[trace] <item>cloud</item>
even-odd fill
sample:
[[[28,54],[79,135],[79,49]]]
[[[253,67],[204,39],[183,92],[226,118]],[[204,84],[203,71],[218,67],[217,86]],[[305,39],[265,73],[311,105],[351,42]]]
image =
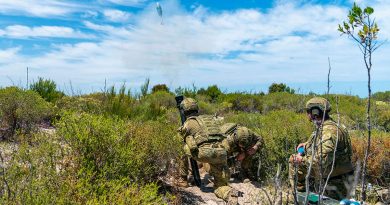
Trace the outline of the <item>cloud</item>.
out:
[[[106,19],[113,22],[124,22],[128,21],[131,16],[131,14],[120,10],[108,9],[106,10],[104,10],[103,13]]]
[[[21,0],[23,1],[17,0],[0,0],[0,13],[14,15],[20,14],[24,14],[41,17],[54,16],[63,16],[70,13],[81,10],[86,5],[77,4],[69,2],[57,0]]]
[[[0,50],[0,65],[2,64],[6,64],[18,59],[18,52],[22,49],[19,47],[15,47],[13,48],[6,49],[4,50]]]
[[[355,44],[349,39],[337,33],[337,25],[347,18],[348,8],[332,5],[281,3],[265,12],[253,9],[241,9],[216,13],[207,8],[195,9],[191,11],[184,10],[178,1],[168,0],[162,3],[164,10],[164,24],[160,26],[160,20],[155,10],[155,4],[152,3],[145,7],[144,11],[132,17],[132,24],[117,26],[85,21],[84,26],[101,34],[101,41],[93,43],[59,44],[43,55],[36,57],[27,57],[18,62],[10,63],[0,68],[17,69],[24,63],[30,65],[35,74],[45,76],[47,72],[53,73],[49,77],[62,83],[72,80],[73,84],[87,90],[93,86],[98,89],[102,87],[105,78],[111,83],[129,82],[130,86],[138,86],[146,77],[150,77],[152,82],[167,83],[171,86],[189,86],[193,82],[201,86],[215,84],[224,87],[242,87],[249,84],[260,84],[276,82],[295,83],[326,82],[328,55],[331,59],[333,68],[331,81],[365,81],[366,77],[361,54]],[[388,67],[390,60],[387,55],[390,51],[390,46],[386,44],[374,56],[373,79],[390,81]],[[386,22],[390,4],[384,1],[373,5],[378,23],[382,29],[380,37],[390,34],[390,27]],[[8,75],[18,76],[17,72],[9,71]]]
[[[4,30],[0,30],[0,36],[11,38],[30,38],[39,37],[62,38],[76,38],[80,39],[85,38],[93,38],[94,36],[89,34],[85,34],[81,32],[69,27],[55,26],[49,26],[29,27],[21,25],[13,25],[11,26],[7,26]]]
[[[106,0],[109,2],[116,4],[130,6],[139,6],[147,2],[147,0]]]

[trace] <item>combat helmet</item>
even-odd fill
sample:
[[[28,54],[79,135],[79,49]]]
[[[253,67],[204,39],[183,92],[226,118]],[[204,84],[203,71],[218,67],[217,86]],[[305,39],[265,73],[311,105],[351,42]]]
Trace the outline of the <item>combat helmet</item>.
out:
[[[186,98],[180,103],[180,107],[184,110],[183,111],[187,113],[188,112],[198,111],[199,109],[199,108],[196,101],[192,98]]]
[[[244,149],[248,149],[253,143],[253,134],[249,129],[245,127],[239,126],[236,131],[236,139],[238,144],[244,147]]]
[[[315,98],[311,98],[308,102],[307,100],[306,106],[306,110],[309,111],[313,109],[313,108],[317,108],[321,110],[323,112],[327,112],[331,111],[331,106],[328,100],[324,98],[320,97],[313,97]]]

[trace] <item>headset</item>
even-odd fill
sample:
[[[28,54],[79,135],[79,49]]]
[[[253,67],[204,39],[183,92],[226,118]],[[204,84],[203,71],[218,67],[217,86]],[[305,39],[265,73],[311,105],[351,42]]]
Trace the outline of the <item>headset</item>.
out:
[[[311,115],[316,117],[321,116],[323,115],[323,111],[318,107],[314,107],[309,110],[307,112],[311,114]]]

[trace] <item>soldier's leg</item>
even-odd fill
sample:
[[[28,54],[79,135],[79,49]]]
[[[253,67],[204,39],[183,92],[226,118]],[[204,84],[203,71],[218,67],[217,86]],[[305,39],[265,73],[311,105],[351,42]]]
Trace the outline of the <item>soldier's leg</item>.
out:
[[[189,158],[191,155],[191,154],[187,145],[184,145],[183,148],[184,152],[183,156],[179,159],[179,173],[180,177],[177,182],[177,186],[184,187],[188,187],[188,183],[187,178],[190,170],[189,165]]]
[[[177,182],[177,185],[181,187],[188,187],[187,177],[189,172],[189,169],[188,156],[184,155],[179,160],[179,173],[180,177]]]
[[[302,164],[299,164],[289,163],[289,176],[290,186],[293,187],[296,185],[298,191],[302,192],[305,191],[305,179],[307,171],[307,169],[305,165],[301,163]]]
[[[222,199],[230,204],[237,204],[238,200],[238,192],[234,189],[228,185],[228,183],[230,176],[229,169],[227,165],[228,164],[220,164],[216,165],[214,164],[210,164],[210,174],[215,177],[214,178],[214,192],[216,196]]]
[[[345,174],[340,176],[334,177],[330,179],[326,188],[325,195],[329,197],[333,198],[337,200],[340,200],[348,197],[350,189],[351,189],[353,181],[353,175],[351,174]]]
[[[240,173],[242,179],[257,180],[257,171],[259,164],[258,158],[253,155],[246,158],[241,162],[241,166]]]

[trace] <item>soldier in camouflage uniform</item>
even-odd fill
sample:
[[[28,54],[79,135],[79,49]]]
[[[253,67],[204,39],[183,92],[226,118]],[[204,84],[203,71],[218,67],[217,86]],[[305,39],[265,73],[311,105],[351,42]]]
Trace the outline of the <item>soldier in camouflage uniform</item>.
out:
[[[239,161],[241,166],[239,172],[240,173],[239,178],[242,180],[256,180],[257,176],[256,172],[258,163],[254,159],[254,155],[260,151],[264,145],[264,142],[261,136],[255,133],[246,127],[240,126],[234,123],[225,123],[221,128],[227,137],[223,142],[224,146],[228,153],[228,156],[232,156],[236,153],[238,153],[235,158],[235,160]]]
[[[320,179],[323,186],[329,174],[329,181],[325,189],[325,195],[335,199],[341,199],[347,197],[353,177],[353,166],[351,161],[352,151],[350,139],[346,127],[335,122],[328,114],[331,109],[330,103],[326,99],[319,97],[315,97],[306,102],[306,108],[309,119],[315,124],[316,130],[311,136],[307,142],[298,145],[297,150],[301,147],[304,147],[304,155],[298,154],[290,156],[290,166],[289,173],[290,183],[293,188],[296,181],[297,190],[303,192],[305,191],[305,179],[309,166],[312,160],[312,169],[310,175],[317,186]],[[315,149],[314,156],[312,152],[313,145]],[[322,167],[322,180],[320,171]],[[334,159],[334,166],[332,170],[333,161]],[[294,175],[296,170],[297,176]],[[335,155],[333,154],[336,149]]]
[[[185,142],[184,151],[187,157],[191,157],[197,161],[210,164],[210,173],[214,178],[214,193],[220,198],[232,205],[238,204],[238,192],[227,184],[230,177],[229,169],[227,163],[227,153],[222,143],[223,139],[223,134],[220,129],[222,122],[213,116],[207,115],[198,115],[198,107],[196,101],[190,98],[187,98],[182,101],[181,106],[187,119],[186,120],[182,127],[179,128],[179,132],[183,137]],[[181,181],[186,181],[188,172],[188,159],[184,157],[179,165],[180,173],[182,177]]]

